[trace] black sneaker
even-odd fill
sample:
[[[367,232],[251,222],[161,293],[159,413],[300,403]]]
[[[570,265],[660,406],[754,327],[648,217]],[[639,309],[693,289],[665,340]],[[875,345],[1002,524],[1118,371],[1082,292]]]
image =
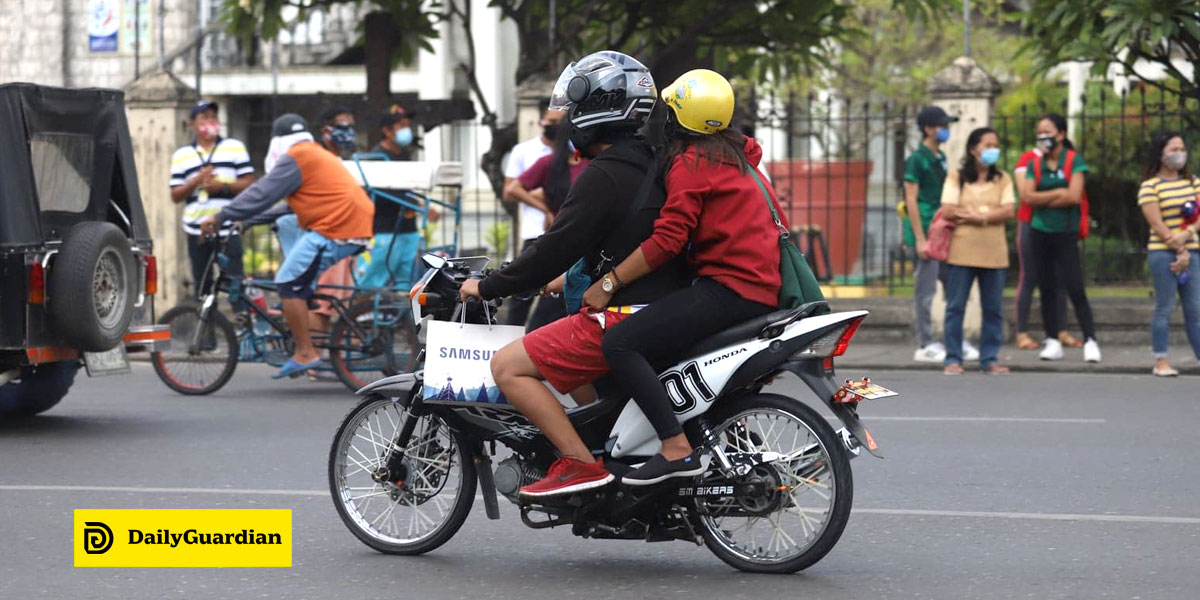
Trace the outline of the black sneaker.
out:
[[[698,454],[694,452],[690,456],[680,459],[669,461],[660,454],[657,454],[638,468],[622,477],[622,483],[631,486],[646,486],[655,484],[674,477],[693,477],[701,474],[705,471],[705,467]]]

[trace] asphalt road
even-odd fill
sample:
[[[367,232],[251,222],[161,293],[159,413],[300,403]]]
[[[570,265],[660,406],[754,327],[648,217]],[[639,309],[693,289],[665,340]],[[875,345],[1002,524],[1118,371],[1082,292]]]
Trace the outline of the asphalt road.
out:
[[[656,543],[578,540],[562,529],[535,532],[520,525],[515,508],[501,498],[502,520],[489,522],[477,506],[456,538],[428,556],[410,558],[379,555],[354,539],[337,517],[326,490],[325,469],[329,440],[353,400],[337,383],[274,382],[265,368],[242,367],[226,390],[207,398],[184,398],[166,390],[143,363],[128,377],[81,380],[60,406],[32,421],[0,424],[0,598],[529,598],[952,598],[1195,598],[1200,595],[1200,491],[1194,457],[1200,454],[1200,380],[1156,380],[1146,376],[1049,374],[947,377],[927,372],[872,373],[875,380],[904,394],[860,410],[888,459],[855,459],[855,512],[839,544],[825,559],[800,575],[750,576],[733,570],[702,548],[680,542]],[[294,515],[294,567],[283,569],[77,569],[72,566],[72,510],[78,508],[291,508]],[[795,380],[776,385],[786,393],[803,391]]]

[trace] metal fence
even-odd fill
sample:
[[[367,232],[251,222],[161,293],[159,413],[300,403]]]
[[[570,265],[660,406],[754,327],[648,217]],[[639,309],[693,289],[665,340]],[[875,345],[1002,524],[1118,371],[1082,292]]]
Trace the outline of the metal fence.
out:
[[[770,157],[766,165],[800,244],[822,281],[880,287],[891,293],[910,283],[913,251],[902,244],[903,234],[896,207],[903,202],[904,161],[921,140],[914,119],[919,108],[811,95],[807,97],[771,98],[757,118],[755,131]],[[1200,141],[1193,120],[1200,116],[1200,102],[1185,102],[1141,89],[1118,96],[1098,85],[1069,115],[1065,100],[1058,106],[1022,106],[1014,111],[996,114],[990,124],[999,134],[1003,151],[1000,166],[1010,172],[1020,155],[1033,146],[1037,122],[1049,111],[1069,116],[1069,137],[1090,168],[1085,185],[1091,208],[1091,234],[1082,244],[1085,274],[1092,284],[1140,284],[1146,282],[1144,249],[1148,228],[1135,202],[1147,144],[1153,135],[1166,130],[1181,131],[1191,146]],[[1009,230],[1011,263],[1016,270],[1014,223]],[[957,168],[962,156],[948,156],[949,168]]]

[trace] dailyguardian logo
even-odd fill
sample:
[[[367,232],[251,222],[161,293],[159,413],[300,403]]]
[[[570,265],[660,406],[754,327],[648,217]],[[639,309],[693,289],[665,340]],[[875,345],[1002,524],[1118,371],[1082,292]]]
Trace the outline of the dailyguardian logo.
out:
[[[78,567],[290,567],[292,563],[292,514],[288,509],[78,509],[74,511],[75,535],[74,565]]]
[[[112,531],[105,523],[96,521],[85,522],[83,545],[84,551],[88,554],[104,554],[110,549],[113,543],[113,536]]]

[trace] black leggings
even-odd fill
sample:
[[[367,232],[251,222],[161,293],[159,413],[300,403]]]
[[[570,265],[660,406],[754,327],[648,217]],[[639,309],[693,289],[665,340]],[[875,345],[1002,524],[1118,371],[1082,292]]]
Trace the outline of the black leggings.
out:
[[[1033,229],[1030,235],[1038,266],[1038,280],[1041,299],[1041,308],[1046,337],[1055,338],[1066,326],[1064,314],[1056,309],[1059,294],[1064,290],[1074,306],[1085,339],[1093,339],[1095,335],[1093,315],[1086,293],[1076,232],[1046,233]]]
[[[661,440],[683,433],[675,414],[674,405],[652,364],[679,359],[689,346],[720,331],[771,311],[772,307],[746,300],[730,289],[710,279],[700,278],[691,287],[675,291],[625,319],[604,334],[603,352],[615,379],[625,392],[631,395],[655,429]]]
[[[1033,293],[1038,284],[1038,260],[1031,240],[1032,228],[1030,224],[1025,222],[1018,222],[1017,244],[1019,263],[1019,272],[1016,293],[1016,333],[1028,333],[1028,320],[1031,309]],[[1059,323],[1066,323],[1066,294],[1060,294],[1055,303],[1055,309]]]

